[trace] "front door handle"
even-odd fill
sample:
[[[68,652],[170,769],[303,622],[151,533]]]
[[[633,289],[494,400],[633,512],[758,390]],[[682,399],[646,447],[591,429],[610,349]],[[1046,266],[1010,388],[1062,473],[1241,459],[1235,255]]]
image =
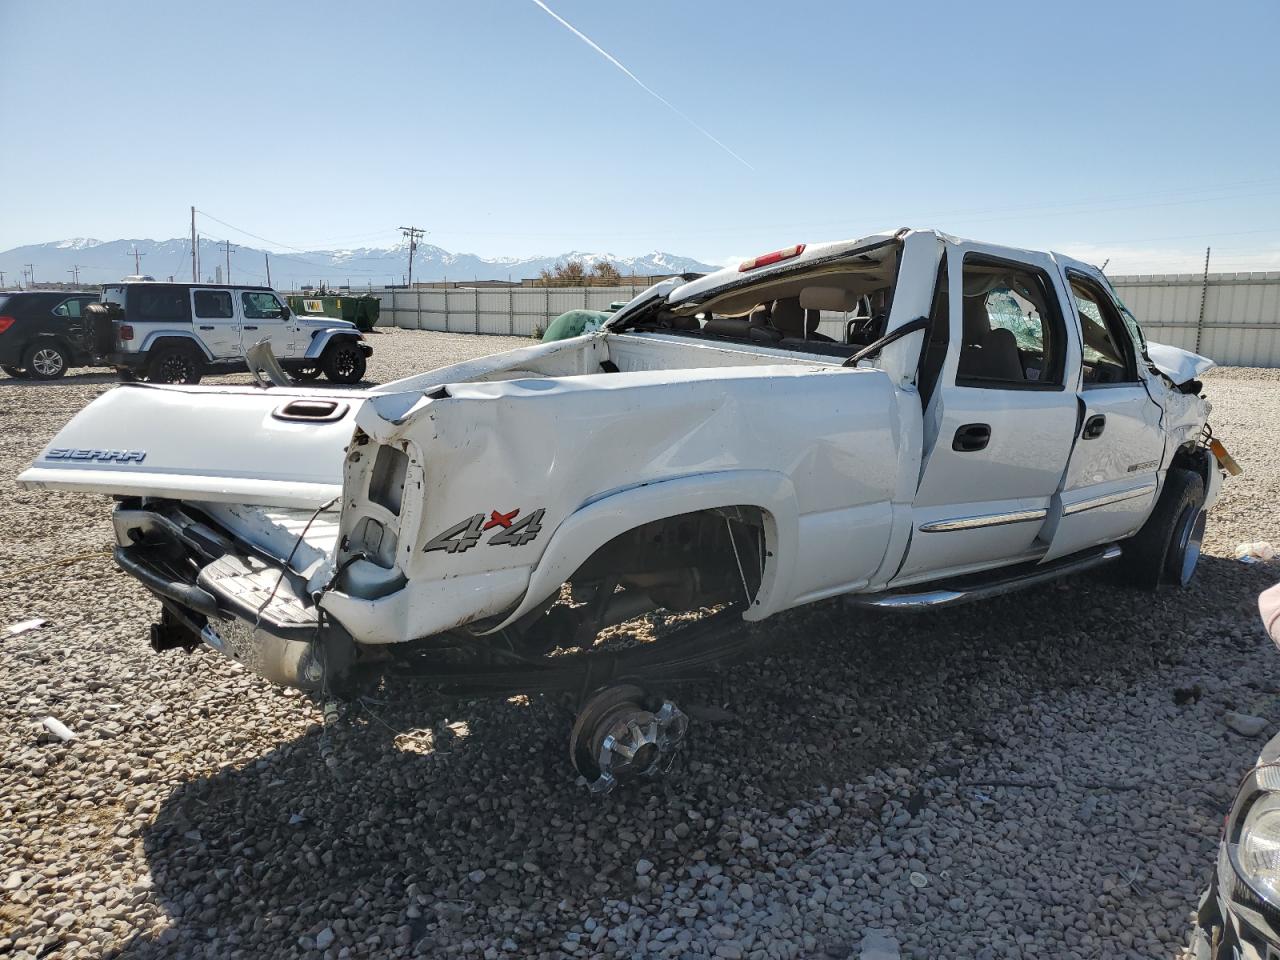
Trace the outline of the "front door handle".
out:
[[[211,331],[216,328],[212,325],[200,325],[199,329],[203,331]]]
[[[976,452],[986,448],[991,437],[991,427],[987,424],[975,423],[964,425],[958,428],[954,437],[952,446],[953,450],[960,452]]]
[[[1082,439],[1095,439],[1101,436],[1105,430],[1106,420],[1105,415],[1099,414],[1089,417],[1086,421],[1082,433]]]
[[[259,326],[255,325],[246,325],[242,327],[245,330],[257,330]]]

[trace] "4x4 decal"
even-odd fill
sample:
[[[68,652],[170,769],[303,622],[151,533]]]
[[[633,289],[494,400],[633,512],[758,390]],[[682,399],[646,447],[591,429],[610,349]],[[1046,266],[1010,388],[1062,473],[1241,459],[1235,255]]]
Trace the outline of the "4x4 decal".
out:
[[[520,513],[520,507],[508,512],[491,511],[487,520],[484,513],[478,513],[455,525],[429,540],[424,548],[424,552],[441,550],[451,554],[462,553],[477,545],[485,532],[498,527],[498,532],[488,539],[487,545],[505,545],[517,547],[530,543],[542,532],[541,521],[545,513],[545,508],[539,508],[521,519],[516,519]]]

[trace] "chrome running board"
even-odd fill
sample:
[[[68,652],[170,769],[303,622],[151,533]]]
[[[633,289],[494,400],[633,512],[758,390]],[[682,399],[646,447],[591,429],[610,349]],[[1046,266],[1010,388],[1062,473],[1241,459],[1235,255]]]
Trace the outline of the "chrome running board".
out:
[[[929,585],[929,589],[909,592],[890,592],[871,594],[847,594],[844,599],[847,605],[892,610],[921,610],[939,608],[997,596],[1050,581],[1066,575],[1078,573],[1112,561],[1120,557],[1122,550],[1117,543],[1104,548],[1062,558],[1047,564],[1025,565],[1012,572],[1007,568]]]

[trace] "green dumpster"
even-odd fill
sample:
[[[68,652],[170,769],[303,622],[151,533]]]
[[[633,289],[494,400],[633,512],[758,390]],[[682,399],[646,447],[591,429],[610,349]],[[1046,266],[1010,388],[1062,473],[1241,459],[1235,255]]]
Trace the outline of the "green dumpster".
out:
[[[353,322],[363,333],[373,329],[380,315],[380,302],[377,297],[370,295],[346,295],[324,294],[316,295],[296,294],[287,296],[287,301],[291,310],[300,315],[309,316],[323,316]]]

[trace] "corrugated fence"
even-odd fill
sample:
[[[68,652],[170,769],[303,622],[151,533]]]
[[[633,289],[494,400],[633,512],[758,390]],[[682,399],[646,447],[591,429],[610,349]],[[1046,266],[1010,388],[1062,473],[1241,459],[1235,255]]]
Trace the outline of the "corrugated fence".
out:
[[[1124,302],[1138,319],[1150,339],[1199,352],[1224,365],[1280,367],[1280,272],[1161,275],[1112,276],[1111,281]],[[575,308],[605,309],[614,301],[628,301],[642,290],[637,286],[608,287],[431,288],[371,291],[381,299],[381,323],[405,328],[453,332],[531,336],[559,314]],[[842,335],[844,317],[824,312],[821,331],[839,339]]]
[[[373,290],[381,301],[380,323],[406,328],[464,333],[503,334],[531,336],[560,314],[573,309],[603,310],[616,301],[628,301],[642,291],[642,287],[621,286],[617,287],[592,287],[422,288],[415,290]]]
[[[1280,367],[1280,272],[1169,275],[1114,276],[1110,278],[1119,295],[1139,321],[1149,339],[1201,353],[1224,365]]]

